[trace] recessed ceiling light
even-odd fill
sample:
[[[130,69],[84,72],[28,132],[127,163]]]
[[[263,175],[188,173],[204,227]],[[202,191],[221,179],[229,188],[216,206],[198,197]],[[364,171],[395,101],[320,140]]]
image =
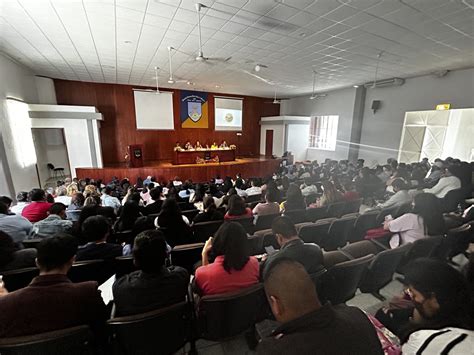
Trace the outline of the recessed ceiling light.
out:
[[[358,88],[360,86],[358,85],[353,85],[354,88]]]

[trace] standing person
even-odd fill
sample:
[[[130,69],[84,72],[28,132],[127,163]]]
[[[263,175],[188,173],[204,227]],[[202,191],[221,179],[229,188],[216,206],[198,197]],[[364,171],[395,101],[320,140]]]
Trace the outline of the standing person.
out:
[[[373,325],[367,317],[360,309],[342,304],[334,306],[329,303],[324,305],[320,303],[314,283],[302,265],[292,260],[282,259],[268,270],[264,279],[264,288],[273,314],[280,324],[269,337],[264,338],[256,349],[258,355],[342,354],[361,355],[383,354],[382,348]]]
[[[29,220],[32,224],[33,223],[37,222],[47,217],[47,213],[52,204],[47,202],[46,201],[46,194],[44,190],[38,188],[34,188],[29,193],[29,198],[31,201],[31,203],[24,207],[22,211],[22,216]]]
[[[408,266],[403,280],[414,305],[413,313],[410,323],[401,337],[403,354],[411,355],[420,354],[472,354],[474,340],[473,321],[474,305],[467,283],[462,274],[444,262],[432,259],[417,259]]]

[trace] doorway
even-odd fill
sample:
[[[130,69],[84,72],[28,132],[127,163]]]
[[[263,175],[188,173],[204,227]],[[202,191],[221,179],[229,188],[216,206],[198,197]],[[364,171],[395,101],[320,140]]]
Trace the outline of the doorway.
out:
[[[52,187],[56,187],[57,181],[64,181],[65,178],[71,176],[67,147],[63,128],[32,128],[32,133],[37,159],[36,167],[40,184],[43,188]]]
[[[265,156],[267,157],[271,157],[273,154],[273,130],[266,130],[265,150]]]

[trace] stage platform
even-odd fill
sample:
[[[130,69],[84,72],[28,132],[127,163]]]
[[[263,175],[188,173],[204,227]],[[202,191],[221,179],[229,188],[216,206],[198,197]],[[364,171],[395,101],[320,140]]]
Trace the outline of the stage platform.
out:
[[[263,177],[272,175],[277,169],[282,159],[270,159],[261,157],[259,158],[238,158],[234,161],[228,162],[200,164],[194,164],[174,165],[170,162],[145,162],[144,167],[133,168],[129,168],[123,165],[100,168],[76,168],[76,176],[80,179],[88,178],[101,179],[105,182],[111,181],[114,176],[120,179],[127,177],[134,183],[138,177],[144,179],[148,176],[154,176],[158,182],[171,180],[177,175],[181,180],[190,179],[194,182],[206,182],[220,174],[221,179],[227,176],[235,177],[236,173],[241,173],[244,178],[253,177]]]

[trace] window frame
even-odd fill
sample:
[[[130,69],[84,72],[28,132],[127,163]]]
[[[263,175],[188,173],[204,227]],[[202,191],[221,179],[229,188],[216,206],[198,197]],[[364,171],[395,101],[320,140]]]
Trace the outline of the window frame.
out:
[[[328,114],[326,115],[317,115],[311,116],[310,121],[310,126],[308,148],[309,149],[328,151],[336,151],[337,145],[337,135],[338,131],[339,115]],[[324,132],[324,136],[320,133]],[[329,137],[330,132],[332,136]],[[325,139],[324,143],[321,142]]]

